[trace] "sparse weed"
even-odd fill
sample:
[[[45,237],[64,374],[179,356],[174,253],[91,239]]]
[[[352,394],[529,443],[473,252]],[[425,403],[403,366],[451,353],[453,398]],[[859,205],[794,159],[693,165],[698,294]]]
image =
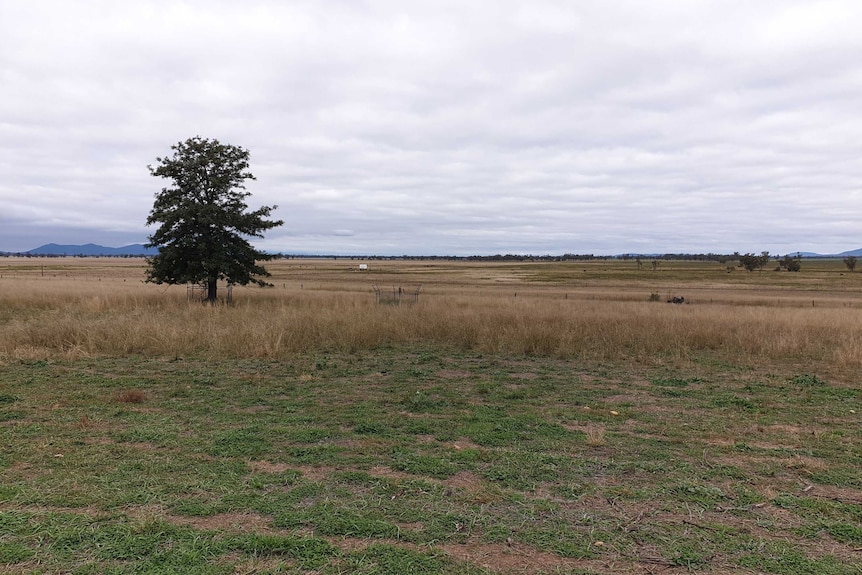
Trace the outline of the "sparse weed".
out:
[[[584,432],[586,436],[586,441],[588,445],[595,446],[600,446],[605,445],[605,433],[606,429],[604,424],[591,424],[584,427]]]

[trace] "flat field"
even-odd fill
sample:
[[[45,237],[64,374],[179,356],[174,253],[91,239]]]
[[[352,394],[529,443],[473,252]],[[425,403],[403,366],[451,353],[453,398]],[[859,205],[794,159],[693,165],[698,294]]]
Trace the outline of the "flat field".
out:
[[[269,263],[273,288],[234,287],[231,305],[206,306],[190,299],[186,287],[144,284],[141,259],[12,259],[0,259],[0,568],[5,573],[512,574],[708,573],[855,574],[862,572],[862,273],[849,273],[840,261],[804,261],[802,272],[746,272],[713,262],[661,262],[656,270],[627,261],[489,263],[433,261],[283,260]]]

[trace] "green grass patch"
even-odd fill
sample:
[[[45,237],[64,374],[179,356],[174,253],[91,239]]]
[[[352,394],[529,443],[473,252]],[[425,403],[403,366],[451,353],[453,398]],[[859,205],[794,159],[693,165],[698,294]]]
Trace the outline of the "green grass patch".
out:
[[[859,573],[853,550],[862,545],[862,490],[857,388],[791,371],[745,369],[719,361],[682,362],[679,366],[580,364],[559,360],[384,348],[361,355],[322,353],[289,361],[102,358],[49,362],[8,362],[0,395],[0,440],[7,447],[0,456],[0,566],[19,572],[90,573],[441,573],[488,574],[507,570],[502,553],[551,558],[546,572],[581,573],[586,559],[595,573],[611,573],[610,564],[630,570],[649,560],[692,572],[728,567],[768,573]],[[141,403],[117,402],[117,392],[138,389],[147,398]],[[450,544],[476,550],[458,561],[444,551]],[[481,565],[500,557],[495,570]]]

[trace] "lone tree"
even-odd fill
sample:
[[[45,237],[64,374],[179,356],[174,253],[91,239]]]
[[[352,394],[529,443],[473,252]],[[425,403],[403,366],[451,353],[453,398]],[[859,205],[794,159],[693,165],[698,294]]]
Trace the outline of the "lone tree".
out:
[[[752,253],[748,253],[741,255],[736,251],[734,255],[739,259],[740,265],[750,272],[751,272],[758,268],[762,273],[763,268],[769,261],[769,255],[768,251],[763,251],[759,256]]]
[[[148,246],[160,249],[157,255],[147,259],[148,267],[146,281],[161,284],[199,283],[207,286],[207,302],[214,303],[217,298],[217,282],[222,279],[230,284],[271,285],[255,276],[269,277],[269,272],[256,262],[272,259],[272,255],[253,249],[246,237],[263,237],[263,231],[282,225],[283,221],[266,219],[277,206],[265,206],[249,212],[245,199],[251,194],[245,190],[244,181],[256,179],[248,169],[249,151],[198,136],[172,146],[172,157],[157,158],[155,166],[148,166],[151,175],[171,180],[172,184],[158,192],[146,225],[161,224],[149,238]]]
[[[790,272],[799,272],[801,269],[801,260],[802,262],[801,254],[797,253],[795,257],[788,254],[784,256],[783,260],[780,260],[780,266]]]
[[[857,258],[854,256],[848,256],[843,258],[844,263],[847,268],[850,272],[854,272],[857,262]]]

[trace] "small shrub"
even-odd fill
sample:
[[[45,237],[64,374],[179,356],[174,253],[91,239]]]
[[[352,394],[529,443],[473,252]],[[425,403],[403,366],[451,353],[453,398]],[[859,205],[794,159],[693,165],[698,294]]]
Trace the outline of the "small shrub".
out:
[[[800,374],[791,378],[790,382],[795,385],[803,387],[816,387],[825,386],[826,382],[820,379],[816,375],[806,374]]]
[[[731,393],[727,393],[716,396],[710,403],[713,407],[722,408],[734,408],[749,412],[757,411],[759,405],[754,401],[748,398]]]
[[[689,544],[682,544],[671,552],[670,557],[670,561],[673,566],[682,567],[692,570],[705,565],[709,562],[709,557],[704,555],[697,545]]]
[[[124,390],[116,395],[115,400],[121,403],[143,403],[146,399],[146,394],[139,390]]]
[[[584,432],[586,436],[587,445],[598,446],[605,445],[605,432],[606,430],[604,425],[589,425],[584,428]]]
[[[405,402],[409,411],[416,413],[433,411],[437,411],[445,407],[446,403],[445,401],[441,401],[439,397],[432,397],[429,393],[418,390],[411,394]]]
[[[685,379],[677,378],[665,378],[657,377],[650,380],[652,384],[657,386],[664,387],[687,387],[691,381]]]
[[[656,302],[660,301],[660,295],[657,293],[651,293],[649,297],[649,301],[652,302]]]

